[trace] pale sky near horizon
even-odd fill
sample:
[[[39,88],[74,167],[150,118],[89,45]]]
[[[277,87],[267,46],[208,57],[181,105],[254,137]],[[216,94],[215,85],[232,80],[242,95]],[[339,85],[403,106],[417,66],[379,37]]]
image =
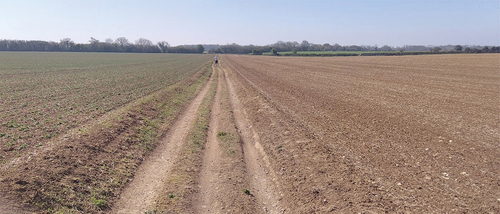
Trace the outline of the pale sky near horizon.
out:
[[[70,38],[77,43],[88,43],[91,37],[103,41],[108,38],[126,37],[131,43],[140,38],[146,38],[153,42],[166,41],[172,45],[193,44],[221,44],[236,43],[242,45],[266,45],[280,41],[298,41],[306,40],[312,43],[321,44],[325,43],[345,45],[387,45],[391,46],[414,45],[500,45],[500,0],[494,0],[313,0],[306,1],[300,0],[0,0],[0,39],[59,41],[63,38]]]

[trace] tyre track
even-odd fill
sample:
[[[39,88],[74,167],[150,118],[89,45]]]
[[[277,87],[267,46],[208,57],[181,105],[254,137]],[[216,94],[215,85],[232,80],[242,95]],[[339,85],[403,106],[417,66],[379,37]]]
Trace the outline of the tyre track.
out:
[[[266,213],[284,213],[285,209],[282,208],[279,186],[277,182],[276,175],[271,166],[269,159],[260,143],[261,141],[258,133],[252,126],[252,124],[245,110],[236,93],[236,90],[231,79],[232,73],[222,66],[220,67],[224,74],[229,94],[229,97],[232,107],[236,125],[239,131],[243,144],[244,156],[251,187],[250,193],[256,197],[260,210]]]
[[[195,210],[199,213],[258,213],[255,197],[244,193],[243,189],[249,188],[249,180],[246,175],[247,171],[244,159],[243,149],[241,143],[231,111],[231,107],[225,82],[223,72],[213,66],[214,74],[218,74],[217,83],[217,89],[211,109],[211,113],[207,140],[203,157],[203,162],[197,182],[198,183],[199,193],[195,203],[196,205]]]
[[[158,145],[154,151],[150,154],[138,168],[134,178],[124,190],[113,208],[112,213],[142,213],[155,207],[155,199],[159,193],[158,192],[164,184],[164,180],[168,175],[176,158],[182,146],[185,142],[188,133],[195,121],[199,106],[201,105],[203,99],[207,93],[213,80],[213,73],[209,80],[196,97],[180,116],[178,120],[171,127],[163,140]]]
[[[211,119],[209,127],[208,136],[203,159],[203,163],[199,178],[199,185],[201,196],[198,200],[198,207],[196,207],[199,213],[219,213],[222,211],[221,206],[221,202],[217,200],[220,198],[220,187],[218,183],[219,173],[221,165],[220,161],[221,151],[218,144],[217,137],[217,132],[219,127],[221,112],[220,94],[221,90],[220,74],[215,69],[213,65],[212,68],[214,75],[218,75],[217,89],[211,109]]]

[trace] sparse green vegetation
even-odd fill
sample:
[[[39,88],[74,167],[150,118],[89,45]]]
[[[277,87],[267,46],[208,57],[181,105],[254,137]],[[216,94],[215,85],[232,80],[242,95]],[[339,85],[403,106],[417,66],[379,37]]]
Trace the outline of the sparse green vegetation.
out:
[[[93,197],[91,197],[92,203],[98,207],[102,207],[106,206],[106,202],[107,204],[106,200],[102,199],[97,199]]]
[[[34,147],[36,143],[52,140],[63,133],[82,124],[88,123],[110,111],[147,95],[155,92],[195,74],[211,57],[207,55],[141,54],[97,53],[65,53],[43,52],[1,52],[0,56],[3,60],[0,66],[0,81],[2,98],[0,102],[3,111],[10,114],[0,114],[0,144],[5,145],[9,140],[7,136],[24,136],[23,143]],[[145,139],[149,133],[145,130]]]
[[[26,144],[22,144],[19,148],[18,150],[21,150],[26,148],[29,146]]]
[[[23,192],[21,196],[25,202],[30,203],[43,212],[56,213],[97,213],[109,211],[109,207],[120,188],[126,183],[148,151],[152,149],[178,115],[206,82],[210,74],[207,68],[212,56],[204,55],[170,55],[75,53],[14,53],[0,53],[2,57],[9,58],[8,63],[0,64],[0,74],[8,73],[8,77],[23,73],[16,78],[0,79],[0,84],[6,84],[10,86],[0,88],[1,93],[5,95],[0,102],[22,102],[7,110],[13,113],[0,115],[1,127],[0,150],[9,151],[2,154],[2,162],[6,163],[10,158],[19,157],[34,149],[43,145],[51,146],[53,141],[58,142],[57,146],[52,148],[51,153],[43,154],[22,166],[34,170],[25,170],[10,174],[12,183],[23,179]],[[15,106],[22,106],[26,99],[36,99],[37,105],[29,104],[21,109]],[[16,192],[7,187],[8,182],[2,182],[2,190]],[[64,135],[71,139],[63,142],[58,135]],[[63,161],[70,159],[75,163],[68,164]],[[206,124],[200,128],[207,130]],[[27,90],[18,90],[23,87]]]

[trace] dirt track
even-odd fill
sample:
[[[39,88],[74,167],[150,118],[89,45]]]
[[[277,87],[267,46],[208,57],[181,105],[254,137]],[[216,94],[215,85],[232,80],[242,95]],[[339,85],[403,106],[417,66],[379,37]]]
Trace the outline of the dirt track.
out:
[[[140,213],[151,210],[155,207],[155,200],[159,193],[158,191],[164,182],[164,178],[168,176],[172,166],[179,152],[185,141],[189,131],[196,118],[196,113],[204,97],[207,93],[211,82],[213,78],[210,78],[208,82],[201,92],[196,97],[184,112],[172,126],[166,136],[142,164],[141,164],[136,173],[133,180],[129,183],[128,187],[124,190],[116,204],[113,213]]]

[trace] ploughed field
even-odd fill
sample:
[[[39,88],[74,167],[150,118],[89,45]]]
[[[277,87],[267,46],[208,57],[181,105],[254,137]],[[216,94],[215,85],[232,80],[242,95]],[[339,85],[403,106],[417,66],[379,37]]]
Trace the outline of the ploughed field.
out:
[[[0,58],[0,213],[323,213],[439,213],[444,212],[500,213],[500,117],[500,59],[498,54],[408,56],[388,57],[328,57],[324,58],[221,55],[217,66],[212,63],[213,55],[64,53],[27,53],[3,52]]]
[[[261,142],[275,172],[283,194],[280,200],[290,213],[361,212],[415,212],[419,213],[438,212],[500,212],[500,117],[500,57],[496,54],[458,55],[382,57],[310,58],[288,57],[225,56],[221,59],[223,67],[236,73],[238,84],[250,88],[244,93],[240,94],[253,125],[259,134]]]

